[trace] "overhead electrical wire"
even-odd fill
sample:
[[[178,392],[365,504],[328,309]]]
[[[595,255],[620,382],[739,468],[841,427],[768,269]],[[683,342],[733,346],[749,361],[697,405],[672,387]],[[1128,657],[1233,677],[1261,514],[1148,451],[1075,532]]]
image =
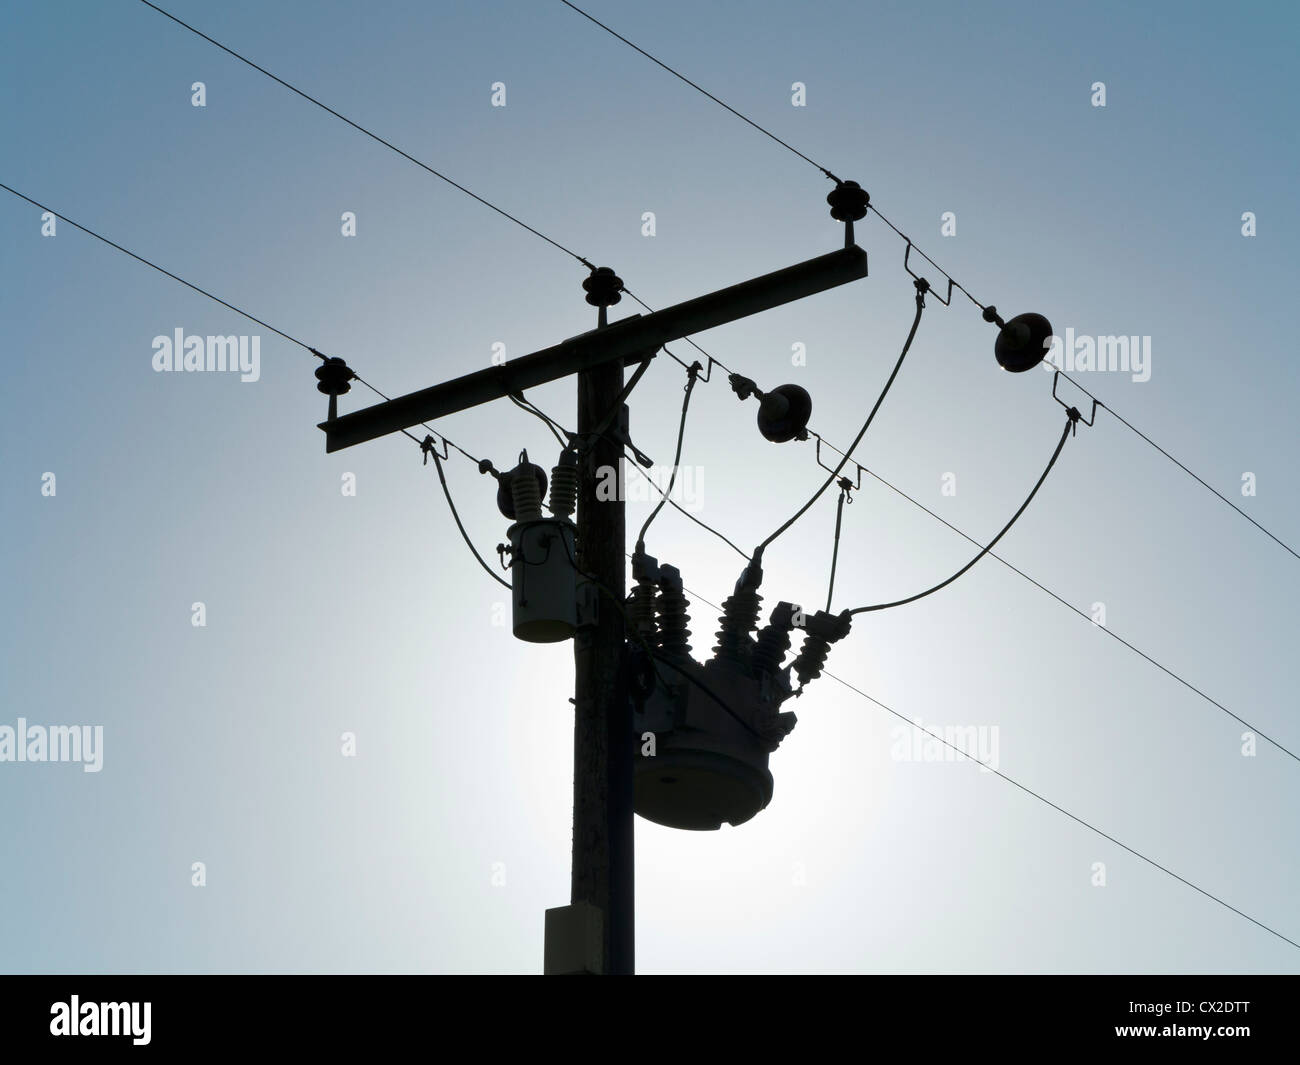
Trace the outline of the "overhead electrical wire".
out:
[[[1100,399],[1063,370],[1057,370],[1060,374],[1096,402],[1098,406],[1108,411],[1114,418],[1175,465],[1293,556],[1300,560],[1300,554],[1236,504],[1229,499],[1122,416],[1109,405]]]
[[[482,558],[465,529],[453,500],[442,465],[442,459],[434,446],[424,448],[426,455],[432,455],[437,473],[449,508],[464,541],[480,565],[493,580],[510,590],[512,586],[491,568]]]
[[[560,0],[568,7],[601,28],[714,102],[813,166],[831,180],[839,181],[834,174],[768,130],[704,89],[696,83],[617,32],[568,0]]]
[[[542,420],[563,449],[569,447],[573,436],[557,422],[543,412],[534,404],[511,392],[508,397],[516,406]]]
[[[845,478],[840,478],[839,485],[841,491],[837,505],[835,528],[833,543],[833,551],[828,586],[826,612],[830,613],[832,605],[840,542],[843,511],[846,502],[851,502],[850,491],[853,485]]]
[[[273,326],[243,309],[220,298],[210,292],[136,253],[46,205],[41,203],[6,184],[0,183],[0,188],[81,231],[158,272],[235,312],[245,318],[269,330],[323,360],[324,356],[309,344]]]
[[[1299,943],[1227,902],[1222,898],[1205,889],[1068,810],[986,762],[982,761],[946,739],[839,677],[832,677],[841,684],[912,727],[919,728],[932,738],[967,758],[1106,840],[1157,869],[1188,887],[1288,944],[1300,950]]]
[[[587,259],[483,197],[356,122],[244,56],[148,0],[139,0],[146,6],[196,35],[342,121],[361,133],[394,152],[558,249],[590,269],[595,269]]]
[[[278,328],[150,260],[20,192],[6,184],[0,182],[0,188],[61,220],[88,235],[266,329],[300,347],[323,361],[327,357],[304,341]],[[434,450],[435,464],[450,508],[457,526],[474,556],[493,578],[508,587],[484,562],[465,531],[451,496],[438,455]],[[389,398],[354,372],[351,378],[384,399]],[[401,432],[419,445],[421,440],[404,428]]]
[[[698,373],[701,368],[698,362],[687,368],[688,379],[684,392],[673,462],[668,486],[661,500],[647,517],[639,531],[636,543],[636,550],[641,553],[644,549],[647,531],[668,500],[675,484],[682,452],[686,422],[691,396],[698,379]]]

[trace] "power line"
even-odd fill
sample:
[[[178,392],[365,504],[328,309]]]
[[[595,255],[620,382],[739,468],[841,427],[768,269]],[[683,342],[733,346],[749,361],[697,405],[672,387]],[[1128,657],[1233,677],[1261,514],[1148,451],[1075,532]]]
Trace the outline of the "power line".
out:
[[[919,728],[930,736],[1006,781],[1098,835],[1264,930],[1299,950],[1300,944],[1228,903],[1218,896],[1204,889],[1165,866],[1109,834],[999,770],[975,757],[937,734],[912,721],[896,710],[839,677],[826,673],[841,684],[911,726]]]
[[[833,599],[833,593],[836,575],[841,533],[843,510],[846,502],[851,502],[850,491],[853,485],[845,478],[840,478],[839,485],[841,491],[837,505],[835,528],[833,543],[833,551],[828,586],[826,612],[830,612]]]
[[[1265,527],[1131,423],[1062,370],[1058,370],[1059,373],[1106,410],[1122,424],[1239,514],[1293,556],[1300,560],[1300,553]]]
[[[816,168],[828,178],[837,182],[840,180],[831,172],[762,126],[752,120],[677,71],[568,0],[561,0],[565,5],[656,64],[728,111]]]
[[[560,250],[590,269],[595,269],[588,260],[495,204],[364,127],[302,90],[148,0],[139,0],[145,5],[303,98],[380,144]]]
[[[684,439],[684,433],[691,396],[698,379],[699,363],[688,368],[688,381],[684,389],[685,394],[682,405],[672,470],[668,486],[661,500],[647,517],[639,531],[635,548],[639,551],[644,549],[645,536],[650,526],[660,512],[670,496],[676,480]]]
[[[513,589],[511,584],[490,568],[481,556],[464,528],[450,491],[442,465],[442,459],[430,439],[421,444],[426,456],[432,455],[437,473],[449,508],[464,541],[482,568],[497,582],[509,590]]]
[[[97,232],[81,224],[5,184],[0,183],[0,188],[70,225],[126,255],[229,309],[297,345],[323,360],[325,356],[305,342],[273,326],[239,307],[228,302],[146,258],[128,249]]]
[[[6,184],[0,182],[0,188],[43,211],[47,212],[69,225],[209,299],[302,348],[317,358],[325,360],[326,356],[306,342],[278,328],[171,271],[44,204],[39,202]],[[349,368],[350,378],[385,400],[391,398]],[[441,434],[436,433],[441,439],[476,463],[480,462]],[[419,446],[422,441],[404,428],[401,432]],[[434,432],[428,425],[422,423],[425,429]]]
[[[562,448],[567,448],[570,442],[567,438],[572,436],[554,420],[529,401],[524,400],[521,396],[512,393],[507,396],[515,405],[543,421]]]

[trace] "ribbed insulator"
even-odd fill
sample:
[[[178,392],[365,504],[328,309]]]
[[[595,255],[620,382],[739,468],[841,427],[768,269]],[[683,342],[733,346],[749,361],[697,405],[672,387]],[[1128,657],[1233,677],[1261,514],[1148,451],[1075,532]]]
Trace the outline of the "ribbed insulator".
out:
[[[541,491],[537,478],[530,475],[519,475],[511,478],[511,490],[515,513],[515,520],[519,522],[541,520]]]
[[[691,646],[688,640],[691,633],[688,627],[690,619],[687,608],[688,603],[681,589],[674,587],[668,587],[661,590],[657,600],[658,622],[658,647],[668,655],[689,655]]]
[[[640,583],[633,590],[627,601],[628,624],[639,635],[653,644],[656,621],[655,616],[655,589],[651,583]]]
[[[830,643],[821,637],[807,635],[799,653],[792,666],[803,687],[820,676],[829,653]]]
[[[788,628],[774,624],[769,624],[759,633],[752,660],[754,671],[762,673],[776,673],[791,645],[791,634]]]
[[[575,511],[579,479],[579,472],[577,466],[560,464],[553,467],[550,486],[550,510],[555,517],[569,519]]]
[[[723,602],[724,612],[719,622],[720,626],[714,651],[715,656],[745,663],[752,653],[753,641],[749,634],[756,628],[760,609],[761,596],[756,589],[747,588],[736,591]]]

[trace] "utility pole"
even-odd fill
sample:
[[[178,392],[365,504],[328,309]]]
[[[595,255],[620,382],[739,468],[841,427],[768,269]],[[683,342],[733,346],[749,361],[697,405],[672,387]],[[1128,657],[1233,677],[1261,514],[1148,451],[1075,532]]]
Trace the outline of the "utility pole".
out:
[[[619,608],[625,598],[625,503],[622,443],[616,438],[622,419],[623,364],[614,360],[578,374],[577,431],[580,439],[593,441],[584,458],[577,505],[577,548],[579,569],[597,580],[595,624],[580,626],[575,634],[574,814],[571,902],[589,904],[606,916],[601,940],[602,972],[629,976],[634,970],[634,874],[633,747],[631,702],[622,681],[624,618]],[[598,487],[611,482],[600,471],[613,469],[618,489],[613,498],[598,499]],[[597,298],[618,300],[617,288],[611,286]],[[607,327],[606,306],[599,304],[600,328]],[[602,422],[613,427],[614,432],[602,431]]]
[[[336,396],[347,391],[351,372],[340,359],[329,359],[317,373],[320,390],[330,395],[330,418],[318,426],[326,433],[326,451],[332,452],[571,375],[577,376],[577,434],[581,447],[576,540],[579,589],[587,581],[588,601],[574,633],[575,687],[573,856],[570,905],[546,911],[546,973],[631,974],[634,970],[634,776],[636,740],[623,662],[626,636],[622,608],[626,593],[623,448],[630,445],[625,407],[624,367],[638,364],[633,386],[661,345],[867,276],[867,254],[853,244],[850,220],[844,248],[656,312],[607,323],[607,307],[619,301],[620,280],[607,268],[596,269],[584,283],[588,302],[598,307],[598,328],[525,356],[338,417]],[[610,483],[609,470],[616,472],[615,499],[598,498],[598,486]]]

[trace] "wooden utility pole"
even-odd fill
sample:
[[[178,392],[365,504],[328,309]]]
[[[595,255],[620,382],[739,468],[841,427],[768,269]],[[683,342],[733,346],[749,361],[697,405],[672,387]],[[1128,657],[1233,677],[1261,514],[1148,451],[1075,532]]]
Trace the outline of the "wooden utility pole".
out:
[[[341,416],[334,416],[336,395],[345,391],[349,372],[340,360],[329,360],[321,391],[332,387],[330,418],[321,424],[329,453],[576,373],[578,389],[577,435],[582,447],[576,526],[578,580],[595,586],[574,635],[575,690],[573,858],[570,905],[546,911],[546,972],[628,974],[634,971],[634,910],[633,783],[636,742],[624,671],[625,519],[622,464],[628,426],[623,411],[625,365],[646,363],[663,344],[865,277],[868,257],[849,237],[845,248],[658,311],[606,325],[606,305],[617,302],[618,278],[602,267],[583,285],[600,310],[598,328],[535,353]],[[601,471],[615,471],[618,490],[613,499],[597,498],[597,488],[611,479]],[[605,304],[592,298],[600,289],[600,275],[617,284]]]
[[[634,970],[633,726],[631,703],[621,681],[625,621],[619,609],[625,597],[625,514],[622,445],[608,432],[595,440],[582,467],[577,510],[578,568],[605,587],[596,589],[595,624],[578,627],[575,639],[574,816],[571,902],[591,904],[605,915],[601,948],[604,973],[631,974]],[[612,362],[578,374],[577,433],[585,441],[613,411],[612,428],[618,427],[624,372],[621,362]],[[598,487],[612,483],[601,471],[613,469],[619,489],[614,498],[598,498]]]

